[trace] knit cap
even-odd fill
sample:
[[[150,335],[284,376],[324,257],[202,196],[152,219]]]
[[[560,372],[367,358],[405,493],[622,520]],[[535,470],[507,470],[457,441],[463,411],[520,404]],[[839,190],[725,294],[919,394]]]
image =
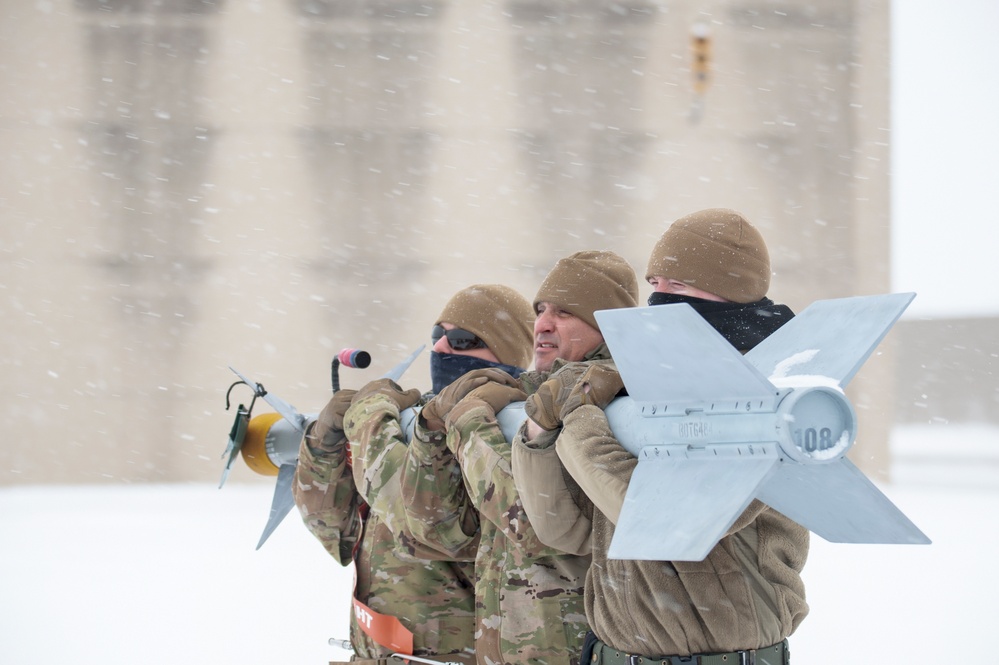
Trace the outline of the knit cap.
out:
[[[580,251],[558,261],[546,277],[538,291],[534,301],[535,312],[540,302],[550,302],[581,319],[595,329],[600,330],[593,313],[597,310],[636,307],[638,300],[637,276],[633,268],[619,255],[610,251]]]
[[[520,294],[508,287],[496,284],[476,284],[457,292],[448,302],[433,325],[445,322],[473,333],[485,342],[488,347],[496,356],[500,363],[524,369],[529,366],[533,358],[533,324],[535,313],[529,302]]]
[[[740,303],[756,302],[767,295],[771,276],[769,252],[761,234],[740,212],[723,208],[711,208],[692,213],[677,220],[664,232],[651,253],[646,276],[647,280],[657,276],[677,280],[730,301]]]

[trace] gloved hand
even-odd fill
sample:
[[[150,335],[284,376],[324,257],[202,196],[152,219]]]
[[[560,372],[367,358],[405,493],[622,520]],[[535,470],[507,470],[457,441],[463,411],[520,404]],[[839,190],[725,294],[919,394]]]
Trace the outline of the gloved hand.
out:
[[[549,431],[557,428],[562,424],[560,415],[561,407],[575,386],[579,378],[588,367],[582,363],[571,363],[562,367],[539,386],[538,390],[527,398],[525,405],[525,414],[542,428]]]
[[[316,449],[332,453],[341,442],[344,437],[344,427],[343,423],[344,415],[357,391],[353,390],[343,389],[336,392],[321,411],[316,421],[309,431],[307,437],[311,446]]]
[[[573,410],[582,405],[594,405],[602,409],[606,408],[621,392],[625,387],[618,371],[609,364],[592,364],[580,378],[562,407],[560,414],[562,421]]]
[[[493,382],[489,382],[478,387],[470,392],[453,407],[448,416],[452,421],[466,410],[484,402],[492,409],[494,415],[512,402],[523,401],[528,397],[525,391],[518,385],[514,386]]]
[[[395,382],[387,378],[381,378],[370,382],[358,390],[352,401],[356,401],[368,396],[375,394],[383,395],[395,403],[400,412],[418,403],[421,397],[421,392],[417,389],[404,390]]]
[[[423,408],[420,413],[420,425],[425,429],[433,431],[443,431],[445,427],[445,417],[457,403],[467,395],[479,387],[492,384],[520,389],[520,383],[507,373],[497,368],[487,368],[470,371],[453,382],[432,398]]]
[[[606,364],[571,363],[563,367],[542,384],[537,391],[528,398],[525,404],[525,412],[528,417],[544,429],[549,431],[558,428],[569,413],[583,404],[589,404],[604,408],[616,397],[623,387],[623,383],[617,370]]]

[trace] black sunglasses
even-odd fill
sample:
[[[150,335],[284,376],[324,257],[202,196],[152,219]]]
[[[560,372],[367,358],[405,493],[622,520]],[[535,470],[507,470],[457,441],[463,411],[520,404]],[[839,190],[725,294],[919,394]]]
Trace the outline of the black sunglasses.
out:
[[[462,351],[483,348],[488,348],[485,342],[473,333],[459,328],[455,328],[450,330],[446,330],[440,325],[435,325],[432,330],[431,338],[435,345],[442,337],[446,336],[449,344],[454,350]]]

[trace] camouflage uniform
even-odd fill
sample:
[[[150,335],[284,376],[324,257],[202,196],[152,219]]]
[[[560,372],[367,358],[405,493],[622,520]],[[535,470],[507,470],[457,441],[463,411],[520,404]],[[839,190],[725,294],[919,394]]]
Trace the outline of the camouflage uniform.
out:
[[[511,471],[511,449],[487,404],[482,403],[451,411],[456,417],[448,416],[446,441],[440,432],[429,432],[417,427],[409,449],[402,481],[406,514],[414,538],[451,555],[467,554],[471,545],[478,541],[475,557],[476,656],[481,665],[517,664],[558,665],[576,664],[587,628],[583,598],[584,581],[591,557],[569,555],[540,543],[525,513]],[[533,393],[548,374],[527,371],[520,378],[524,392]],[[587,356],[586,361],[609,359],[607,347],[602,344]],[[562,365],[557,360],[552,372]]]
[[[345,414],[344,427],[352,452],[353,482],[359,493],[370,507],[356,558],[357,597],[374,610],[397,618],[414,634],[414,655],[471,654],[473,649],[474,611],[473,567],[470,563],[456,561],[414,541],[408,531],[402,505],[400,478],[407,447],[401,426],[399,408],[390,398],[374,393],[354,401]]]
[[[404,444],[399,438],[398,409],[388,399],[372,396],[356,409],[349,409],[352,418],[344,420],[347,433],[362,437],[357,449],[364,451],[380,448],[386,453],[372,465],[365,464],[368,454],[355,452],[352,472],[346,458],[347,437],[335,452],[313,450],[303,439],[293,490],[297,504],[307,527],[342,566],[355,562],[355,596],[374,611],[396,617],[413,633],[414,655],[455,654],[448,659],[473,663],[470,653],[473,645],[474,607],[471,565],[421,558],[422,550],[404,546],[392,527],[405,523],[392,517],[400,512],[392,497],[399,498],[398,481],[392,478],[393,460],[402,458]],[[355,652],[353,660],[376,659],[380,662],[393,662],[390,650],[374,642],[359,626],[355,612],[350,612],[351,643]],[[368,509],[362,494],[358,492],[354,476],[361,477],[365,472],[383,477],[384,481],[368,495],[375,507]]]
[[[323,451],[310,445],[311,436],[306,436],[301,443],[293,488],[294,499],[306,526],[339,564],[346,566],[352,562],[352,554],[361,533],[362,523],[359,511],[362,502],[357,492],[346,462],[346,438],[342,439],[334,451]],[[310,434],[316,423],[312,422],[307,429]]]

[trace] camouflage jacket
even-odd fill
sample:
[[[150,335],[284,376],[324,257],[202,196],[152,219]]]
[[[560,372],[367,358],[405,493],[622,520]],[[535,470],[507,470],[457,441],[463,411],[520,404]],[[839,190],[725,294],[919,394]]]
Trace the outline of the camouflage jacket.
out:
[[[329,451],[310,444],[315,421],[308,425],[299,449],[299,456],[292,488],[294,499],[306,526],[338,563],[345,566],[352,562],[352,555],[361,533],[362,523],[359,511],[361,500],[357,492],[346,462],[346,437],[342,438]]]
[[[514,465],[526,508],[541,539],[563,550],[592,552],[593,562],[586,579],[586,614],[596,637],[623,653],[653,656],[678,656],[759,648],[775,644],[791,634],[808,612],[801,575],[810,542],[807,530],[757,500],[753,502],[702,562],[613,561],[606,556],[636,459],[615,440],[603,411],[595,406],[581,406],[567,416],[560,432],[543,434],[529,443],[516,436],[513,446]],[[563,466],[585,492],[581,495],[566,485]]]
[[[345,431],[351,447],[353,483],[369,508],[356,558],[356,596],[373,610],[396,617],[414,635],[414,655],[472,654],[474,644],[474,588],[472,563],[455,560],[417,542],[409,534],[402,505],[401,472],[407,449],[397,404],[382,395],[374,394],[353,402],[344,417]],[[387,651],[379,647],[378,655],[387,655]]]
[[[487,403],[479,402],[456,408],[447,417],[447,437],[416,427],[408,453],[402,482],[407,520],[413,536],[428,545],[456,556],[469,556],[469,546],[479,539],[474,555],[475,567],[476,653],[480,664],[576,665],[587,628],[582,593],[590,557],[569,555],[544,545],[535,533],[521,503],[511,468],[511,450],[496,421],[495,414]],[[529,371],[520,376],[525,392],[534,392],[547,375]],[[590,359],[607,358],[606,347],[602,345]]]

